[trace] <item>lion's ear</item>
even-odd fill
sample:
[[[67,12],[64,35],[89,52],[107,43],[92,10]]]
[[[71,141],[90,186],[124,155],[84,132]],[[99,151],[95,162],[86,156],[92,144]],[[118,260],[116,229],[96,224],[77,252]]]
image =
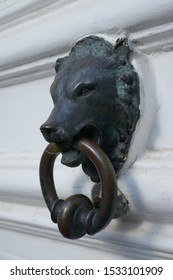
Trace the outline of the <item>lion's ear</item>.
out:
[[[129,60],[130,55],[131,51],[129,47],[128,40],[128,38],[126,37],[122,38],[121,38],[116,41],[115,49],[117,56],[118,57],[120,61],[127,60]]]
[[[57,74],[59,70],[62,65],[67,61],[68,57],[67,56],[62,58],[57,59],[56,63],[55,64],[55,70]]]

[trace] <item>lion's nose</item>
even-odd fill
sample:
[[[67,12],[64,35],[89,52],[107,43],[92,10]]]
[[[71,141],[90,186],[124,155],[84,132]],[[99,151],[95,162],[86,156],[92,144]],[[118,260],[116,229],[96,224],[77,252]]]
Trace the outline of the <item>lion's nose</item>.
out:
[[[65,127],[59,126],[55,126],[52,124],[48,124],[44,123],[40,128],[41,131],[45,139],[49,142],[70,142],[72,139],[71,135],[63,128]]]
[[[56,128],[52,125],[45,125],[43,124],[40,128],[41,131],[44,135],[44,133],[48,134],[56,131]]]
[[[51,140],[51,134],[54,132],[56,132],[57,128],[54,126],[50,124],[45,124],[47,123],[43,124],[40,128],[40,132],[41,131],[45,139],[49,142],[51,142],[52,138]]]

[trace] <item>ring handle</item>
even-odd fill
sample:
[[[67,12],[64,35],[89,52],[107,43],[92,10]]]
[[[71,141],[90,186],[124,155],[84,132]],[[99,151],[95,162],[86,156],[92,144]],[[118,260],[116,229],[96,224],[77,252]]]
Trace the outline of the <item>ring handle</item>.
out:
[[[60,199],[57,194],[54,183],[53,174],[54,163],[56,158],[59,154],[67,149],[67,145],[60,143],[61,144],[50,143],[43,153],[40,163],[40,180],[43,196],[49,210],[51,214],[51,218],[53,222],[57,223],[60,231],[63,236],[70,239],[78,239],[86,234],[93,235],[106,227],[114,217],[117,195],[117,182],[115,172],[108,157],[100,147],[89,139],[82,137],[77,139],[76,139],[72,146],[73,148],[78,150],[85,154],[93,163],[95,166],[99,175],[102,190],[100,202],[98,208],[96,208],[87,196],[80,194],[71,196],[64,200]]]

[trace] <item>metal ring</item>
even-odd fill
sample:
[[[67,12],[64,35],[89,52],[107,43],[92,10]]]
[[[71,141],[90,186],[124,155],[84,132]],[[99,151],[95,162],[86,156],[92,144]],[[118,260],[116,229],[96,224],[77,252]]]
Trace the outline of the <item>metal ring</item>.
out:
[[[57,223],[61,234],[66,237],[72,239],[76,239],[82,237],[87,233],[93,235],[107,226],[113,218],[117,199],[117,182],[115,172],[109,159],[107,156],[99,146],[88,139],[82,137],[76,140],[73,144],[73,148],[81,151],[92,161],[96,168],[100,178],[102,192],[99,207],[95,208],[90,199],[82,194],[69,196],[66,200],[59,199],[55,188],[53,176],[53,169],[55,160],[59,153],[67,149],[66,145],[60,144],[50,143],[43,153],[40,163],[40,181],[43,195],[48,208],[50,212],[53,222]]]

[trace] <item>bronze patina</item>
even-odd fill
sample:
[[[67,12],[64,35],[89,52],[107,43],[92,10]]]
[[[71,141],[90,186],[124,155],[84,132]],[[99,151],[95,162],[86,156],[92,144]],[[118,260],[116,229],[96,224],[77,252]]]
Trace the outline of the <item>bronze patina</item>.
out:
[[[78,238],[83,236],[83,232],[93,234],[106,226],[114,216],[122,216],[128,208],[122,195],[117,196],[117,186],[115,177],[114,184],[110,183],[107,176],[107,186],[101,174],[104,168],[100,170],[95,162],[96,158],[92,158],[91,152],[84,152],[80,145],[81,141],[86,140],[85,144],[90,146],[91,150],[94,151],[98,149],[103,152],[110,163],[112,167],[105,171],[112,174],[112,169],[117,176],[127,158],[131,140],[137,122],[140,116],[139,107],[140,98],[139,95],[139,81],[138,76],[130,61],[131,50],[130,50],[127,38],[119,39],[114,46],[102,38],[95,36],[89,36],[77,42],[70,52],[68,56],[58,59],[55,66],[56,71],[56,75],[50,90],[52,98],[54,103],[54,107],[48,119],[40,128],[43,135],[46,140],[54,145],[50,146],[48,150],[53,147],[57,146],[55,154],[62,153],[62,164],[71,167],[75,167],[81,164],[84,172],[99,186],[98,190],[93,192],[93,202],[89,201],[86,208],[90,210],[81,210],[81,214],[79,214],[79,223],[71,223],[78,228],[68,230],[68,234],[64,233],[64,230],[60,230],[65,237],[72,238]],[[47,150],[45,150],[41,163],[40,175],[42,188],[46,202],[50,200],[46,195],[54,189],[53,196],[57,202],[53,201],[48,207],[52,214],[53,221],[57,220],[57,215],[59,228],[67,228],[62,224],[66,219],[63,213],[67,212],[67,204],[70,205],[69,212],[74,214],[78,210],[74,210],[71,198],[66,204],[57,198],[52,175],[53,169],[53,164],[55,157],[53,152],[49,153],[51,159],[51,166],[47,163],[45,155]],[[100,214],[87,214],[103,210],[103,204],[107,199],[107,204],[111,203],[119,205],[103,211],[109,213],[110,217],[101,214],[98,223],[97,218],[89,218],[89,216],[98,217]],[[97,231],[89,229],[89,223],[92,229],[95,224],[99,224],[102,219],[105,220],[104,226],[98,225]],[[82,194],[79,198],[73,197],[74,205],[78,204],[78,200],[86,201]],[[80,234],[76,234],[83,220],[87,221]],[[50,181],[46,187],[46,176]],[[114,185],[114,191],[108,187]],[[118,207],[120,207],[119,214],[116,214]],[[56,211],[52,209],[56,203]],[[69,213],[68,218],[72,219]],[[113,200],[109,198],[112,196]]]

